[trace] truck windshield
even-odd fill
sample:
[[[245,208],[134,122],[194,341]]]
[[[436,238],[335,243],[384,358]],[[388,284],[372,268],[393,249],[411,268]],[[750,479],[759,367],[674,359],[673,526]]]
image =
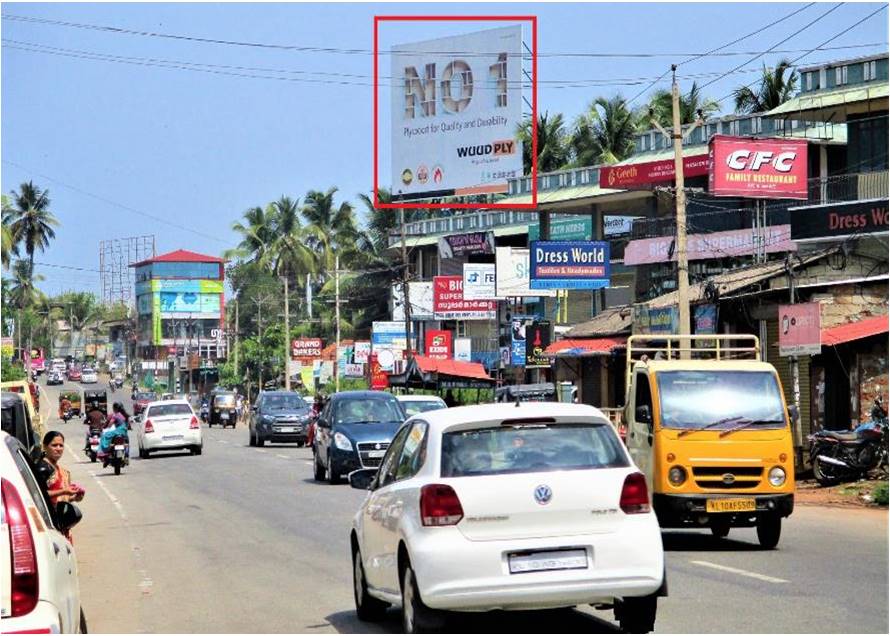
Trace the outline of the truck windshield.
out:
[[[779,386],[773,374],[768,372],[732,371],[670,371],[657,373],[658,392],[660,399],[661,425],[668,428],[695,429],[707,428],[720,430],[725,425],[735,427],[749,419],[753,428],[781,428],[786,426]]]

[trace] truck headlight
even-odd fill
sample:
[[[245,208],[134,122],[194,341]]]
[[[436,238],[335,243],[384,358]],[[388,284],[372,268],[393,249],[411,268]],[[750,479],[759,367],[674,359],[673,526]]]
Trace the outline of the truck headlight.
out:
[[[784,484],[786,479],[786,474],[784,469],[778,466],[772,468],[769,472],[769,481],[772,486],[778,487]]]
[[[674,466],[669,470],[668,475],[669,482],[674,486],[679,486],[683,484],[686,480],[687,476],[685,469],[679,466]]]
[[[341,450],[348,451],[352,451],[352,445],[349,439],[343,434],[337,431],[334,435],[334,443],[336,447]]]

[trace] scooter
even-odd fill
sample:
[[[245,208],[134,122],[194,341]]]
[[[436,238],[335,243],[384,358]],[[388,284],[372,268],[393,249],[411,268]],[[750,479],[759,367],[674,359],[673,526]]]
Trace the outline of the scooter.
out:
[[[200,411],[200,417],[203,423],[207,423],[209,416],[209,406],[206,402],[201,404]]]
[[[101,429],[95,428],[89,428],[86,435],[86,442],[84,450],[94,464],[97,461],[101,434],[102,433]]]

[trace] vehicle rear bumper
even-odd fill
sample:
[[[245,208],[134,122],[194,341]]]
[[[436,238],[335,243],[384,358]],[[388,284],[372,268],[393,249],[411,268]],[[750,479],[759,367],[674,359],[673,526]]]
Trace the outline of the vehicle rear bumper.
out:
[[[680,527],[697,526],[706,527],[715,522],[727,522],[734,527],[750,527],[756,525],[757,519],[764,516],[777,514],[781,517],[786,517],[792,514],[794,506],[794,493],[768,494],[717,493],[701,494],[664,494],[654,493],[653,504],[661,527]],[[755,499],[756,511],[740,512],[709,513],[706,509],[707,499]]]
[[[166,435],[159,433],[153,433],[145,434],[143,438],[143,449],[150,451],[159,450],[172,450],[176,449],[189,448],[202,445],[202,436],[199,429],[190,429],[190,433],[185,433],[180,439],[162,439]]]
[[[44,600],[39,600],[33,611],[24,616],[12,618],[3,617],[0,621],[0,628],[3,634],[28,633],[59,633],[63,631],[60,622],[60,611],[54,604]],[[67,626],[71,629],[77,626]]]
[[[424,533],[427,537],[409,547],[421,597],[432,608],[461,611],[540,609],[609,602],[616,598],[646,596],[661,589],[664,573],[664,558],[660,534],[653,516],[644,522],[629,524],[616,532],[533,539],[477,541],[469,541],[455,528],[436,528]],[[588,568],[534,572],[510,573],[509,554],[526,551],[547,551],[555,549],[583,549],[587,554]]]

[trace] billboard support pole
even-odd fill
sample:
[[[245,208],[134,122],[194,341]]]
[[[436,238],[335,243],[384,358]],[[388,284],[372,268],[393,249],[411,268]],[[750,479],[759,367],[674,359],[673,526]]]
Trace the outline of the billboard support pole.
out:
[[[790,362],[792,381],[792,387],[793,403],[796,409],[797,417],[792,420],[793,441],[795,452],[795,461],[797,466],[801,465],[801,457],[799,457],[802,445],[802,437],[800,407],[800,390],[799,363],[797,354],[790,357]],[[789,298],[792,305],[795,303],[795,289],[794,270],[790,253],[786,259],[786,270],[788,275],[789,291]]]
[[[285,333],[284,343],[285,349],[284,357],[285,377],[285,390],[289,392],[291,390],[290,367],[290,361],[291,357],[290,350],[290,336],[289,313],[289,284],[287,275],[283,276],[284,288],[284,311]]]
[[[405,209],[401,207],[400,212],[401,240],[401,245],[403,272],[402,282],[403,290],[403,301],[405,320],[406,352],[406,363],[410,361],[413,356],[410,338],[411,330],[411,306],[409,292],[409,279],[408,262],[406,242],[406,232]]]
[[[335,255],[335,308],[336,330],[336,346],[334,359],[335,392],[339,392],[340,388],[339,369],[340,331],[340,280],[339,255]]]
[[[672,65],[673,78],[671,91],[672,97],[672,121],[673,127],[672,134],[674,149],[674,153],[676,189],[676,215],[678,270],[678,287],[679,325],[678,334],[682,336],[690,334],[690,311],[688,289],[689,283],[687,250],[686,199],[683,165],[682,145],[683,137],[680,119],[679,98],[679,88],[676,78],[676,65]],[[689,351],[681,352],[681,358],[689,358]]]

